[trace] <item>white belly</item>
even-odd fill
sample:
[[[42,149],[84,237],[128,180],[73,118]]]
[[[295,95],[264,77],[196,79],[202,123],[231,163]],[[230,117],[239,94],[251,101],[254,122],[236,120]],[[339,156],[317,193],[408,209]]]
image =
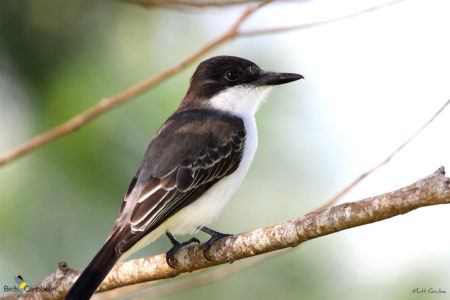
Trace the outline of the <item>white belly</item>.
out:
[[[138,250],[168,231],[174,234],[191,234],[197,232],[199,227],[206,226],[216,219],[229,200],[239,187],[248,171],[255,154],[258,142],[257,131],[255,119],[253,114],[246,114],[241,116],[243,120],[246,131],[246,136],[243,155],[239,167],[230,175],[223,178],[215,184],[199,198],[189,205],[185,207],[164,222],[157,228],[141,240],[126,253],[132,253]]]

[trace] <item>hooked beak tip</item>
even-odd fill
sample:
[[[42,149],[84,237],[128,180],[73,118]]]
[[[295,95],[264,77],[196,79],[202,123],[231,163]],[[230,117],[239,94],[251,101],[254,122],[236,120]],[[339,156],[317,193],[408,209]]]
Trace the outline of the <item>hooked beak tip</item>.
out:
[[[302,75],[294,73],[286,73],[268,72],[264,72],[260,78],[254,83],[257,85],[278,85],[287,83],[301,79],[305,79]]]

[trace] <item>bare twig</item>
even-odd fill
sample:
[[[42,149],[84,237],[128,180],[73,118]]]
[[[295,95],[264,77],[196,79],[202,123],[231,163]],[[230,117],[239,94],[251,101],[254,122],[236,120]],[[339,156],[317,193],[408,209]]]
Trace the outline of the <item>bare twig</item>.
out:
[[[360,15],[375,11],[392,5],[406,0],[395,0],[384,4],[371,7],[352,13],[342,16],[334,18],[321,21],[295,25],[276,28],[256,29],[243,31],[239,32],[239,36],[249,36],[278,33],[295,30],[309,29],[310,28],[332,23],[343,20],[359,16]]]
[[[166,79],[182,70],[205,54],[223,43],[236,37],[272,33],[291,30],[296,30],[309,28],[357,16],[405,0],[396,0],[386,4],[370,8],[356,13],[341,17],[323,21],[280,28],[270,29],[260,29],[243,31],[239,31],[240,26],[254,11],[273,1],[265,1],[252,8],[247,9],[238,19],[226,32],[179,63],[168,69],[139,83],[112,97],[103,99],[97,104],[67,121],[33,138],[19,146],[4,152],[0,154],[0,165],[5,164],[34,150],[50,142],[74,131],[78,129],[99,115],[137,96]]]
[[[188,246],[179,250],[174,256],[175,270],[166,264],[165,254],[124,262],[116,265],[101,285],[98,291],[104,291],[132,284],[174,277],[180,274],[213,266],[289,247],[295,247],[308,240],[354,227],[379,221],[409,212],[420,207],[450,203],[450,178],[446,177],[442,166],[439,170],[411,185],[393,192],[369,198],[356,202],[346,203],[321,210],[313,211],[302,217],[276,225],[262,228],[249,232],[221,239],[214,243],[208,253],[210,261],[204,259],[202,253],[203,244]],[[55,292],[31,293],[20,299],[61,299],[82,271],[72,270],[63,272],[59,270],[42,281],[39,286],[48,286],[55,287]],[[17,295],[11,294],[3,299],[17,299]]]
[[[141,5],[144,6],[166,6],[170,7],[175,6],[179,6],[202,7],[222,7],[229,6],[246,4],[247,3],[264,2],[266,0],[233,0],[211,1],[201,1],[195,0],[191,1],[187,0],[123,0],[123,1]]]
[[[0,155],[0,165],[4,164],[52,141],[78,129],[99,115],[135,97],[185,68],[211,50],[224,42],[233,38],[238,34],[237,30],[242,23],[254,12],[271,1],[265,1],[253,7],[246,9],[236,21],[231,26],[226,32],[211,42],[172,67],[133,86],[112,97],[103,99],[96,105],[90,108],[71,119],[56,127],[35,137],[18,147],[5,152]]]
[[[346,194],[351,190],[365,178],[372,173],[389,162],[395,155],[399,152],[426,128],[429,124],[433,122],[438,115],[450,104],[450,98],[436,113],[411,136],[403,143],[382,161],[367,171],[362,174],[355,180],[347,186],[342,190],[335,196],[330,200],[321,206],[316,209],[319,210],[324,209],[333,205]]]

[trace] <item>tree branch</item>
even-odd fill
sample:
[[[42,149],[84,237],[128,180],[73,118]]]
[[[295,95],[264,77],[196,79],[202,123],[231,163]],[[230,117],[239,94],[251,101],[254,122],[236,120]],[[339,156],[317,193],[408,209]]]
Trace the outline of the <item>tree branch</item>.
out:
[[[395,0],[385,4],[373,7],[348,15],[323,21],[278,28],[274,28],[239,31],[240,26],[250,15],[263,6],[273,1],[268,0],[246,10],[242,14],[226,32],[180,62],[168,69],[141,82],[109,98],[105,98],[95,105],[65,122],[41,134],[36,136],[19,146],[11,149],[0,154],[0,166],[5,164],[51,142],[80,128],[84,125],[98,116],[123,103],[139,95],[163,81],[179,72],[213,49],[226,42],[237,37],[255,35],[274,33],[284,31],[304,29],[326,24],[353,17],[385,7],[405,0]]]
[[[132,284],[174,277],[180,274],[197,270],[289,247],[295,247],[305,241],[354,227],[376,222],[411,211],[420,207],[450,203],[450,178],[446,177],[442,167],[435,172],[411,185],[396,191],[350,203],[346,203],[325,209],[311,212],[301,217],[279,224],[236,235],[222,239],[213,244],[208,254],[212,261],[205,260],[202,255],[203,244],[189,246],[179,250],[174,257],[175,270],[166,265],[165,254],[123,262],[115,266],[97,291],[104,291]],[[48,286],[55,287],[55,291],[40,293],[31,293],[20,299],[61,299],[82,271],[63,268],[59,267],[58,272],[51,274],[38,285],[44,287]],[[3,299],[17,299],[16,295],[9,295]]]

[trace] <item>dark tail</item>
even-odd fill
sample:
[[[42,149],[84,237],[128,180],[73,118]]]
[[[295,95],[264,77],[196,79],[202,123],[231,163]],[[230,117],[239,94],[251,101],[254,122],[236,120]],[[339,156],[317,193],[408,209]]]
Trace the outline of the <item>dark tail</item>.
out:
[[[109,238],[101,249],[92,260],[71,288],[64,298],[64,300],[89,300],[93,294],[115,264],[121,256],[115,252],[116,244],[118,233],[116,230]]]

